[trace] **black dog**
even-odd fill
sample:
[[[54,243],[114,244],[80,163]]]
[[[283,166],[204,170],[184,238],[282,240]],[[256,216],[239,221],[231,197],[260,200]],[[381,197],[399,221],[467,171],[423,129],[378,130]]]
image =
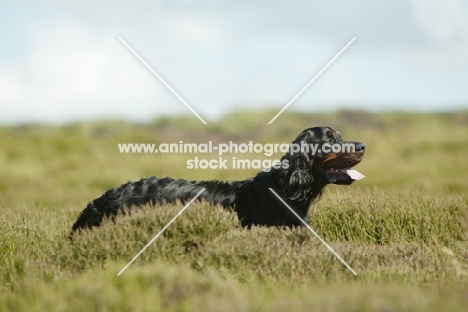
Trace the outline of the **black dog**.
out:
[[[261,225],[270,226],[296,226],[302,223],[269,191],[270,187],[289,204],[301,218],[306,218],[309,207],[313,201],[320,198],[326,185],[331,184],[349,185],[354,181],[347,171],[361,161],[365,152],[365,145],[362,143],[342,140],[340,134],[328,127],[315,127],[304,130],[293,142],[288,153],[282,157],[281,162],[284,166],[274,166],[268,171],[262,171],[253,178],[248,180],[228,182],[212,181],[190,181],[179,179],[150,177],[136,182],[129,182],[106,192],[100,197],[90,202],[81,213],[73,227],[73,231],[100,225],[103,217],[112,217],[121,212],[130,212],[132,206],[140,206],[148,204],[161,205],[178,201],[187,202],[205,187],[205,191],[197,198],[212,204],[219,204],[226,208],[234,210],[243,226]],[[330,150],[330,144],[354,147],[354,151],[323,152]],[[319,149],[314,151],[310,148],[304,148],[312,144]],[[297,146],[302,146],[299,151]]]

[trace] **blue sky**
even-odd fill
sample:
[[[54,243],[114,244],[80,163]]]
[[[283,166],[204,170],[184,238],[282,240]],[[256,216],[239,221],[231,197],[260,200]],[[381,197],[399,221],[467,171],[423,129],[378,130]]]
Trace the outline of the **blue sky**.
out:
[[[0,1],[0,33],[2,39],[0,53],[0,124],[13,124],[31,122],[65,123],[70,121],[109,118],[145,121],[163,114],[184,114],[190,112],[116,38],[121,35],[207,122],[236,109],[261,109],[274,107],[279,110],[344,46],[356,35],[357,39],[289,108],[308,112],[352,108],[373,110],[408,110],[429,111],[468,108],[468,2],[463,0],[301,1],[195,1],[187,0],[153,1]]]

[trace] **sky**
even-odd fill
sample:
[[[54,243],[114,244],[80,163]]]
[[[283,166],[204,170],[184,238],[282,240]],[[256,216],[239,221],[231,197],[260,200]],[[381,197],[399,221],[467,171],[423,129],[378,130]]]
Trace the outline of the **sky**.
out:
[[[21,124],[32,122],[60,124],[81,120],[118,119],[143,122],[165,115],[192,114],[119,40],[119,35],[207,122],[239,109],[262,110],[268,108],[281,109],[355,36],[355,41],[310,86],[288,109],[310,113],[340,109],[435,111],[468,108],[468,0],[445,0],[275,1],[222,1],[164,0],[106,1],[14,1],[0,0],[0,124]]]

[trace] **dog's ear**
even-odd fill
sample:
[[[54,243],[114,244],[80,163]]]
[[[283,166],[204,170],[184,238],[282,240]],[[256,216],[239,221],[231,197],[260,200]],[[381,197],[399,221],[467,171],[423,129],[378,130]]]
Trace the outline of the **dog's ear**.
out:
[[[309,144],[312,140],[313,132],[305,129],[291,144],[296,146],[294,150],[292,145],[287,154],[282,159],[282,163],[287,160],[288,166],[287,168],[283,168],[279,174],[279,184],[283,192],[287,199],[294,200],[300,199],[302,197],[307,196],[306,192],[310,189],[310,185],[314,180],[311,169],[313,160],[307,151],[302,150],[301,143]]]
[[[312,128],[308,128],[310,129],[306,129],[300,133],[292,143],[293,144],[301,144],[301,142],[308,143],[310,143],[314,137],[315,136]]]
[[[298,154],[290,156],[287,155],[282,158],[288,160],[288,168],[282,170],[279,174],[279,184],[283,192],[287,199],[294,200],[300,199],[301,197],[306,196],[307,191],[310,190],[310,186],[314,180],[311,169],[310,168],[311,164],[308,158],[304,155],[299,155]]]

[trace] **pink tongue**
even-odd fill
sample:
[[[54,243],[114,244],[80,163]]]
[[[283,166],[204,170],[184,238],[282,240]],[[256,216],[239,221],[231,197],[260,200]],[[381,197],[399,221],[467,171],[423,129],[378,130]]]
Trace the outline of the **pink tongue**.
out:
[[[360,180],[364,178],[365,176],[356,170],[346,170],[347,174],[352,178],[350,179],[356,180]]]

